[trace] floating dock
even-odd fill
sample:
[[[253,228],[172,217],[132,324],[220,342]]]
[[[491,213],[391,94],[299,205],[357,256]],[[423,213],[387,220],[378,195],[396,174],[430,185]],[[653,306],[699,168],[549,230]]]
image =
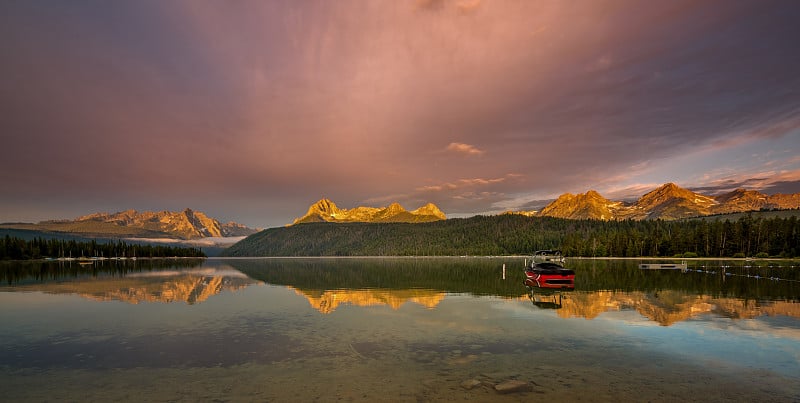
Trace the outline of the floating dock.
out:
[[[645,263],[639,264],[639,269],[663,270],[686,270],[688,265],[684,262],[682,263]]]

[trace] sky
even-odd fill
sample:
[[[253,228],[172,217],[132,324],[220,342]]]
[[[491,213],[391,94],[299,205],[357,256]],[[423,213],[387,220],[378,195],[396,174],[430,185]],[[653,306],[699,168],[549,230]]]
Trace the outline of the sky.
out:
[[[711,195],[743,187],[768,194],[800,192],[800,5],[797,1],[494,0],[302,1],[106,0],[4,0],[0,10],[0,222],[28,222],[126,210],[200,210],[218,219],[264,228],[286,225],[323,197],[343,208],[385,206],[396,201],[410,211],[432,201],[450,217],[534,209],[561,194],[595,190],[614,200],[635,198],[669,181]]]

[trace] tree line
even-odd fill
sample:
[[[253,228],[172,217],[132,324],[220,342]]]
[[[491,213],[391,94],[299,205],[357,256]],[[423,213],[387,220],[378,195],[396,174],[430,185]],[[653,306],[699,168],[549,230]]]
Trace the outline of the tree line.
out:
[[[27,240],[7,235],[0,239],[0,260],[20,260],[54,258],[79,258],[83,257],[128,258],[173,257],[206,257],[200,248],[175,247],[171,246],[128,243],[122,240],[114,242],[80,241],[70,240],[35,238]]]
[[[768,217],[756,213],[742,216],[736,220],[698,219],[675,221],[652,220],[632,221],[573,220],[548,217],[527,217],[519,215],[478,216],[464,219],[451,219],[428,223],[310,223],[264,230],[245,239],[222,253],[227,256],[462,256],[525,255],[541,249],[561,249],[567,256],[602,257],[800,257],[800,228],[797,217]]]

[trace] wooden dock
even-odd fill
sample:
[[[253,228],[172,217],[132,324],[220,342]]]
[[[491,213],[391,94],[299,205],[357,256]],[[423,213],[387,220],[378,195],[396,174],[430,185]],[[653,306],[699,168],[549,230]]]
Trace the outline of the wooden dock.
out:
[[[688,265],[684,262],[681,263],[643,263],[639,264],[639,269],[656,270],[686,270]]]

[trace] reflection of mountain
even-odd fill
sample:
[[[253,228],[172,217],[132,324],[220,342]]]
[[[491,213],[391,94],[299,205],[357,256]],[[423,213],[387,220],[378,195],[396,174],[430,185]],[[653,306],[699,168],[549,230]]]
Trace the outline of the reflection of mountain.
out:
[[[758,302],[732,298],[715,298],[710,296],[696,295],[674,290],[666,290],[656,293],[648,293],[639,291],[629,292],[598,291],[586,292],[571,292],[563,294],[561,301],[561,308],[557,311],[560,318],[581,317],[592,320],[604,312],[627,310],[635,310],[645,317],[663,326],[667,326],[705,314],[712,314],[735,319],[750,319],[765,315],[772,316],[781,315],[800,318],[800,303],[787,301],[766,301]]]
[[[225,291],[234,291],[259,283],[235,271],[219,271],[210,269],[207,270],[145,272],[133,273],[120,277],[102,275],[97,277],[84,277],[72,279],[64,279],[57,282],[34,283],[22,284],[11,287],[0,287],[0,291],[18,291],[29,292],[34,291],[55,294],[74,294],[97,301],[121,301],[133,304],[144,302],[157,302],[166,303],[181,302],[193,304],[205,301],[210,297]]]
[[[445,293],[427,290],[414,289],[406,290],[373,289],[357,290],[342,289],[338,290],[317,291],[302,290],[288,287],[308,299],[311,306],[325,314],[333,312],[341,304],[363,307],[384,305],[396,310],[407,302],[412,302],[430,309],[434,308],[445,298]]]
[[[635,310],[644,316],[665,326],[707,313],[733,318],[752,318],[764,315],[783,315],[800,318],[800,306],[798,302],[800,271],[786,268],[756,267],[730,267],[730,262],[704,261],[703,265],[719,267],[724,264],[732,276],[671,270],[639,270],[637,260],[569,260],[568,265],[576,271],[576,290],[563,293],[558,314],[563,317],[580,317],[591,319],[607,311]],[[231,266],[252,278],[272,284],[286,286],[308,299],[311,306],[323,313],[331,312],[344,303],[359,306],[385,305],[396,308],[406,302],[415,302],[428,307],[435,307],[447,293],[462,293],[517,298],[525,293],[521,263],[516,270],[514,259],[464,259],[456,258],[434,259],[292,259],[230,260]],[[501,266],[507,262],[507,280],[501,278]],[[764,280],[775,276],[793,281]],[[744,275],[759,275],[760,280]]]

